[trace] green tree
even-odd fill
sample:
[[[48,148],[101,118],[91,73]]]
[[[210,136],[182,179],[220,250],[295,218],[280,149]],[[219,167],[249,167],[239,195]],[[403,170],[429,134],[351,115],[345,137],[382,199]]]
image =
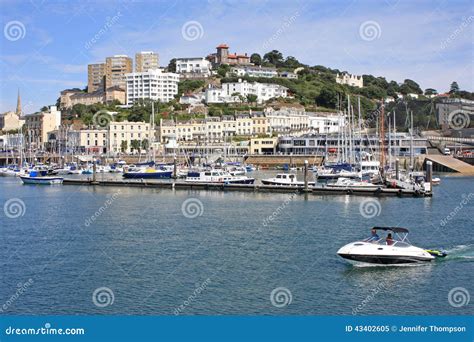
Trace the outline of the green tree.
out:
[[[219,76],[223,77],[224,78],[230,70],[230,66],[226,64],[221,64],[223,65],[220,65],[217,72]]]
[[[139,140],[133,139],[135,140],[131,140],[131,150],[133,151],[138,150],[140,153],[141,149],[141,144],[140,140]]]
[[[329,108],[335,108],[337,103],[337,92],[334,88],[328,87],[324,87],[321,91],[317,97],[316,96],[316,101],[318,105]]]
[[[176,59],[174,58],[172,59],[171,59],[167,67],[167,70],[170,72],[176,72]]]
[[[253,53],[250,57],[250,62],[256,65],[260,66],[262,63],[262,59],[260,55],[261,54],[255,53]]]
[[[284,62],[284,66],[288,68],[294,69],[299,67],[301,64],[296,58],[292,56],[288,56],[285,60]]]
[[[277,50],[272,50],[264,55],[263,60],[265,62],[267,62],[277,67],[279,67],[283,65],[284,61],[283,54]]]
[[[455,94],[459,92],[460,90],[458,83],[455,81],[453,82],[452,82],[450,86],[450,90],[449,93],[451,94]]]
[[[123,140],[121,143],[121,150],[124,154],[127,151],[128,147],[128,142],[127,140]]]
[[[147,139],[143,139],[141,142],[141,148],[144,150],[148,150],[149,148],[149,140]]]
[[[426,90],[425,88],[424,94],[427,95],[434,95],[438,94],[437,90],[432,88],[427,88]]]
[[[185,80],[178,83],[178,94],[184,94],[195,91],[196,90],[205,86],[205,82],[202,80],[197,80],[187,79],[189,80]]]
[[[400,92],[405,95],[411,93],[419,94],[423,94],[423,92],[418,84],[414,81],[409,79],[405,79],[403,84],[400,87]]]
[[[245,97],[247,97],[247,102],[251,104],[254,103],[256,103],[258,99],[257,95],[251,94],[249,94]]]

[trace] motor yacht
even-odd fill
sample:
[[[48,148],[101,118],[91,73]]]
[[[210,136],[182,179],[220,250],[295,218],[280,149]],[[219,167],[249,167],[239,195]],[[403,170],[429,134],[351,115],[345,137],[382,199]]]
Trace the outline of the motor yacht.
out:
[[[223,170],[210,170],[206,171],[189,171],[185,179],[185,182],[192,183],[205,183],[228,184],[254,184],[255,180],[254,178],[250,178],[246,176],[234,176]]]
[[[447,253],[434,250],[427,250],[414,246],[408,241],[407,236],[409,232],[408,229],[399,227],[374,227],[372,230],[372,236],[363,240],[350,243],[344,246],[338,250],[337,254],[343,258],[354,264],[370,264],[389,265],[410,264],[428,262],[432,261],[437,257],[444,257]],[[378,231],[388,232],[387,238],[380,238],[377,233]]]
[[[263,185],[269,185],[290,186],[304,186],[304,181],[298,181],[297,178],[296,174],[290,173],[280,173],[282,174],[277,174],[276,177],[266,179],[262,179],[261,181]],[[309,187],[310,186],[314,186],[316,184],[313,182],[308,182]]]

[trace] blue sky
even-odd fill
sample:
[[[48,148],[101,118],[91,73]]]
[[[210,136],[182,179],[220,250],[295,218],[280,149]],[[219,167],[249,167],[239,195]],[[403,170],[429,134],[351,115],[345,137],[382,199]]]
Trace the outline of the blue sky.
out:
[[[1,0],[0,18],[3,31],[0,48],[0,112],[15,109],[17,89],[21,91],[25,113],[34,112],[44,105],[54,104],[61,90],[73,87],[84,87],[87,83],[87,64],[101,61],[107,56],[118,54],[134,56],[137,51],[150,50],[160,53],[160,65],[167,65],[170,57],[203,56],[214,51],[219,43],[228,43],[232,52],[263,53],[275,49],[311,65],[322,65],[359,74],[371,74],[400,82],[407,78],[418,81],[423,89],[432,87],[441,92],[448,90],[451,82],[456,80],[462,89],[474,91],[473,63],[474,59],[474,14],[472,1],[404,1],[390,0],[368,1],[310,1],[306,0],[268,1],[213,0],[199,1],[135,1],[89,1]],[[183,32],[183,27],[189,27],[189,33]]]

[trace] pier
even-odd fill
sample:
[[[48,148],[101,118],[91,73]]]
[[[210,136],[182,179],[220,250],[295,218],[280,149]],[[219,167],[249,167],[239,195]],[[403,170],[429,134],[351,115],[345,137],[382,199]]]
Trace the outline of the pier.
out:
[[[377,197],[384,196],[413,197],[432,197],[432,192],[426,193],[413,190],[399,189],[391,189],[382,187],[375,189],[349,189],[333,188],[322,186],[309,187],[301,186],[282,186],[251,184],[234,184],[192,183],[181,181],[176,181],[138,180],[120,180],[64,179],[63,185],[90,186],[101,186],[151,188],[178,190],[198,190],[221,191],[238,191],[249,192],[272,193],[307,193],[317,195],[342,195],[365,196],[373,196]]]

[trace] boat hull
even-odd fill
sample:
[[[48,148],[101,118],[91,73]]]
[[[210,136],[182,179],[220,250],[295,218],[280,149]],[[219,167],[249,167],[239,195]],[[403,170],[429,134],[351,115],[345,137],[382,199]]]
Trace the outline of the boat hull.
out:
[[[173,176],[171,171],[168,172],[128,172],[123,174],[123,178],[130,179],[169,179]]]
[[[63,182],[63,178],[61,177],[34,177],[20,176],[21,179],[24,184],[30,184],[45,185],[62,184]]]
[[[390,265],[409,264],[430,262],[434,259],[430,258],[405,255],[368,255],[346,254],[338,253],[338,255],[347,260],[351,262],[358,263],[369,264]]]

